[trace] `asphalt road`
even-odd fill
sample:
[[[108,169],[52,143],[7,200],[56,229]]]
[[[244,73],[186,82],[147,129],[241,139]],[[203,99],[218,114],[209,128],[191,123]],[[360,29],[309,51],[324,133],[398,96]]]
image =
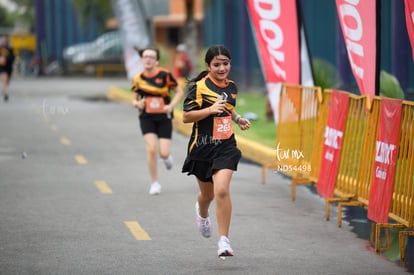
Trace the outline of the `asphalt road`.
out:
[[[213,238],[203,239],[196,230],[194,205],[198,188],[193,177],[180,173],[186,151],[188,138],[174,132],[172,151],[176,165],[168,172],[161,162],[158,168],[162,192],[159,196],[150,196],[144,143],[141,135],[135,110],[126,104],[105,101],[105,95],[109,86],[130,87],[127,79],[52,78],[24,79],[15,77],[10,86],[11,95],[9,103],[0,102],[0,274],[407,274],[401,267],[372,252],[366,240],[358,238],[346,223],[339,229],[334,218],[327,222],[324,218],[324,201],[304,187],[297,187],[297,202],[291,203],[290,181],[275,173],[267,173],[266,185],[261,185],[261,167],[242,161],[232,180],[231,190],[233,209],[230,238],[236,256],[223,261],[217,257],[217,223],[213,214]],[[215,213],[213,203],[211,213]]]

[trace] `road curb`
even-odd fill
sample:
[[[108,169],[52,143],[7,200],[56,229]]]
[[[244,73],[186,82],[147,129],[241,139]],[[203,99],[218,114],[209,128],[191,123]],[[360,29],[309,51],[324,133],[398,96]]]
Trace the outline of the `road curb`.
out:
[[[263,165],[273,164],[275,161],[275,150],[269,147],[263,145],[259,143],[248,139],[238,135],[236,135],[237,144],[242,153],[243,157],[249,160],[257,163]],[[192,128],[192,124],[186,124],[182,122],[182,111],[178,110],[174,110],[174,114],[173,125],[174,130],[184,135],[189,136],[191,133]],[[130,104],[132,100],[132,96],[128,94],[124,91],[117,87],[108,87],[107,97],[111,100]]]

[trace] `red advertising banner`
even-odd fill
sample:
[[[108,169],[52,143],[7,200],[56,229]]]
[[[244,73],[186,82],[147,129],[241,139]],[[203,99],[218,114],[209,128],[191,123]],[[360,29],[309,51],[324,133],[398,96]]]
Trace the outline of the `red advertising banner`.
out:
[[[376,144],[376,151],[372,185],[371,185],[368,209],[368,218],[377,223],[388,223],[388,217],[389,207],[391,200],[393,191],[395,175],[395,170],[397,155],[397,149],[400,126],[401,111],[402,105],[402,101],[393,99],[383,98],[381,103],[378,133]]]
[[[376,0],[336,0],[337,10],[339,19],[347,50],[349,60],[352,71],[362,95],[368,94],[371,101],[375,95],[377,73],[377,59],[376,42],[377,38],[376,27]]]
[[[407,29],[409,36],[411,44],[412,50],[412,56],[414,61],[414,0],[405,0],[405,14]]]
[[[330,106],[327,124],[325,129],[323,151],[320,172],[317,184],[317,190],[319,194],[325,198],[333,197],[337,174],[338,170],[343,138],[343,133],[349,105],[349,94],[337,91],[333,91],[331,98]]]
[[[249,0],[247,1],[253,26],[256,31],[256,38],[258,47],[260,54],[263,58],[261,61],[266,75],[266,81],[271,82],[286,82],[299,84],[299,74],[300,70],[299,65],[299,37],[297,20],[296,1],[288,0]]]
[[[300,56],[299,33],[296,1],[288,0],[247,0],[247,3],[256,43],[259,59],[261,63],[269,98],[275,117],[277,123],[277,118],[281,85],[284,82],[295,84],[300,84]]]

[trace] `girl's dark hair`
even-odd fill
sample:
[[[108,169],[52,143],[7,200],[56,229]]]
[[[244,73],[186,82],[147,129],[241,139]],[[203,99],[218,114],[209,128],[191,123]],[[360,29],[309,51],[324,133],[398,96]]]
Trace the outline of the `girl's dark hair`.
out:
[[[216,45],[209,47],[205,55],[204,62],[209,65],[214,58],[215,57],[219,55],[223,55],[227,57],[231,60],[231,56],[229,50],[222,45]],[[189,88],[193,85],[198,81],[205,77],[208,73],[208,72],[209,71],[205,70],[201,72],[194,78],[188,80],[188,84]]]
[[[138,49],[140,48],[135,47],[135,51],[136,49],[138,53],[141,58],[142,58],[143,52],[146,50],[152,50],[156,52],[156,60],[159,61],[160,55],[160,51],[157,47],[153,46],[149,46],[144,48]]]

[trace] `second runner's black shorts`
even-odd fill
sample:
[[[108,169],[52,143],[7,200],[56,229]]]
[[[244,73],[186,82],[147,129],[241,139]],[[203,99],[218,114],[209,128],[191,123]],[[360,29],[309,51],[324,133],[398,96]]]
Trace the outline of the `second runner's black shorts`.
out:
[[[141,130],[143,135],[147,134],[148,133],[154,133],[159,137],[157,138],[162,138],[171,139],[172,135],[172,120],[166,117],[161,117],[153,116],[155,117],[151,117],[139,118]]]

